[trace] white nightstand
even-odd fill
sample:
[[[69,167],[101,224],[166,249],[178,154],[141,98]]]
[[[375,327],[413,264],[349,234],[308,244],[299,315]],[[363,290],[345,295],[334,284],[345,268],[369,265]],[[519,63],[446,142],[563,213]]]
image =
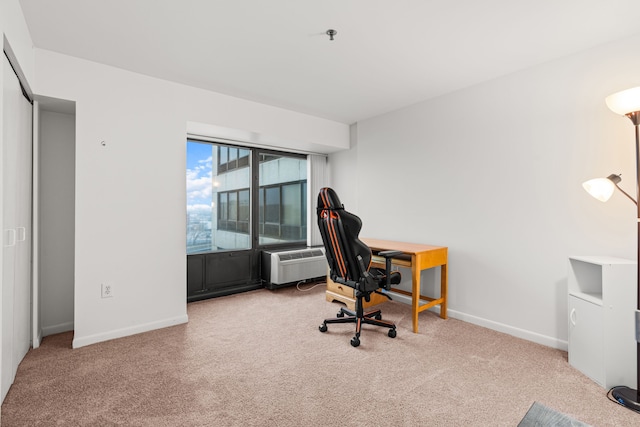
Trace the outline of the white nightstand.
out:
[[[636,262],[625,259],[601,256],[571,256],[569,260],[568,285],[569,322],[568,343],[568,358],[570,364],[605,388],[622,385],[637,388],[636,371],[635,313],[637,302]]]

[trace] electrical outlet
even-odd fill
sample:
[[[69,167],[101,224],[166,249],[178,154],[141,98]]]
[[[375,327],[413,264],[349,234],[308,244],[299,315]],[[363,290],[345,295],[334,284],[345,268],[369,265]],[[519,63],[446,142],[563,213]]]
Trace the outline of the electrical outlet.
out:
[[[113,297],[113,285],[109,284],[106,284],[102,283],[101,286],[101,297],[104,298],[108,298]]]

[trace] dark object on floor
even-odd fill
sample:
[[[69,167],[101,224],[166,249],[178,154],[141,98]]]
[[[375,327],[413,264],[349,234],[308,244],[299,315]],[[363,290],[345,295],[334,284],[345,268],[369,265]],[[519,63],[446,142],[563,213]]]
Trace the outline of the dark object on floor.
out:
[[[576,420],[566,415],[545,406],[537,402],[534,402],[522,420],[518,425],[518,427],[546,427],[550,426],[559,427],[590,427],[589,425]]]

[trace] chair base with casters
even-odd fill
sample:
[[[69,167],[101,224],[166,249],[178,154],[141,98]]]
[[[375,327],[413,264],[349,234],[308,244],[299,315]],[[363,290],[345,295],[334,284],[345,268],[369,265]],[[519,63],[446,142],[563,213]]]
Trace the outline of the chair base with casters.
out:
[[[327,332],[327,324],[348,323],[356,323],[356,329],[355,335],[351,340],[351,345],[357,348],[360,344],[360,337],[362,324],[369,324],[377,326],[389,328],[388,337],[395,338],[397,334],[396,327],[394,323],[382,320],[381,310],[376,310],[365,312],[364,313],[362,299],[363,301],[364,295],[356,296],[356,310],[354,311],[341,307],[335,318],[325,319],[319,327],[320,332]]]

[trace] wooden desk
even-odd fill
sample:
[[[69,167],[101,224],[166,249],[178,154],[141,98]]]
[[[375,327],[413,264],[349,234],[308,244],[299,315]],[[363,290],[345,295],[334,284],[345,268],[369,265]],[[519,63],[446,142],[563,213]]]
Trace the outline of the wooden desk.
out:
[[[412,292],[392,288],[392,292],[412,296],[412,316],[414,333],[418,333],[418,313],[440,304],[440,318],[447,319],[447,292],[448,288],[447,267],[447,247],[391,241],[367,238],[359,238],[375,252],[386,250],[399,250],[410,257],[393,259],[391,264],[411,268],[412,276]],[[432,268],[439,266],[441,270],[441,291],[440,298],[433,298],[421,295],[421,270]],[[372,262],[378,268],[385,268],[383,258],[374,255]],[[420,300],[429,302],[420,305]]]

